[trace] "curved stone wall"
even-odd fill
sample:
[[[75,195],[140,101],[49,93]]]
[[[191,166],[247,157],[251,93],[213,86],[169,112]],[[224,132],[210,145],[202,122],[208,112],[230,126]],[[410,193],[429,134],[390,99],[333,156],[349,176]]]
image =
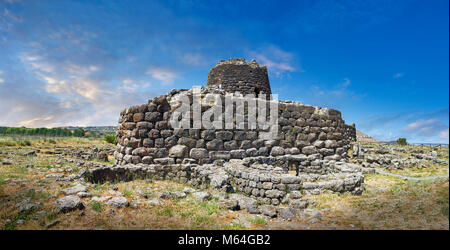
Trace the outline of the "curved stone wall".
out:
[[[271,90],[266,66],[261,66],[254,60],[249,63],[246,63],[245,59],[231,59],[222,61],[209,71],[206,87],[219,88],[231,93],[238,92],[244,95],[247,94],[253,94],[257,95],[261,92],[270,95]]]
[[[314,169],[323,169],[329,161],[346,161],[348,149],[351,141],[356,139],[356,131],[354,125],[346,125],[341,117],[341,113],[336,110],[311,106],[293,102],[278,101],[278,137],[273,140],[260,139],[260,134],[267,131],[259,129],[251,130],[178,129],[173,129],[170,122],[171,117],[178,104],[174,100],[175,96],[181,93],[192,96],[192,89],[190,90],[173,90],[169,94],[153,98],[146,104],[130,107],[121,112],[119,122],[117,134],[117,146],[114,155],[117,164],[138,163],[152,164],[157,163],[165,164],[188,163],[199,164],[214,163],[219,166],[231,159],[241,159],[249,157],[258,157],[264,161],[269,161],[277,157],[281,159],[281,163],[292,164],[301,172],[310,172],[314,173]],[[210,108],[211,104],[202,104],[202,111]],[[203,89],[201,93],[207,93],[208,89]],[[292,157],[280,158],[280,156],[296,156]]]

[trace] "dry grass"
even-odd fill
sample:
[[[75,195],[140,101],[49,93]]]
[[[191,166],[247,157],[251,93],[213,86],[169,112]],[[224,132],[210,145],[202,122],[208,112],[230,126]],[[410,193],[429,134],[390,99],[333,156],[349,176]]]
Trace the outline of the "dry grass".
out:
[[[219,208],[218,198],[203,202],[195,202],[190,194],[184,199],[167,199],[159,206],[149,206],[138,191],[147,188],[154,191],[152,197],[157,197],[157,192],[181,190],[186,186],[170,181],[152,181],[138,180],[129,182],[107,183],[100,185],[92,185],[87,189],[91,194],[100,196],[111,195],[109,191],[115,184],[130,202],[141,199],[138,208],[129,207],[120,209],[109,207],[103,203],[96,204],[88,199],[82,199],[86,207],[83,211],[75,211],[64,214],[53,213],[56,199],[64,196],[60,191],[73,183],[56,182],[54,178],[44,178],[55,166],[56,156],[44,152],[53,150],[57,147],[85,147],[102,145],[104,141],[69,139],[52,142],[41,140],[32,141],[32,146],[1,146],[0,160],[11,159],[14,164],[0,166],[0,229],[42,229],[49,223],[55,220],[61,221],[51,229],[202,229],[206,230],[217,229],[265,229],[269,228],[288,229],[325,229],[331,225],[336,229],[449,229],[448,219],[449,191],[448,181],[443,181],[415,183],[388,176],[371,174],[366,177],[367,190],[361,196],[328,194],[307,197],[315,203],[311,207],[321,210],[323,215],[318,223],[309,224],[309,218],[295,220],[290,222],[284,222],[247,214],[245,211],[233,212]],[[399,170],[395,173],[411,176],[425,176],[448,173],[448,166],[433,165],[429,168]],[[28,197],[43,204],[43,209],[26,214],[18,214],[15,204]],[[31,149],[38,149],[42,152],[28,157],[19,154]],[[26,222],[21,225],[13,223],[22,219]],[[115,210],[115,215],[110,214],[111,209]],[[64,164],[75,168],[72,163]]]
[[[361,196],[328,194],[322,194],[311,198],[316,201],[316,207],[330,209],[326,214],[325,220],[338,220],[340,225],[347,226],[351,224],[360,229],[449,229],[448,207],[449,197],[449,189],[448,180],[433,182],[421,182],[421,183],[406,181],[393,177],[377,175],[370,175],[366,177],[367,190]]]

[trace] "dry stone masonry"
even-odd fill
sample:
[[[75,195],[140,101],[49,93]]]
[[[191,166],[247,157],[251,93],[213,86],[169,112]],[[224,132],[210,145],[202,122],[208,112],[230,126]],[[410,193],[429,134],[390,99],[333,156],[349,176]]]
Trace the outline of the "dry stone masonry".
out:
[[[170,120],[179,104],[179,95],[186,95],[192,100],[194,93],[193,89],[185,90],[181,89],[151,99],[145,104],[129,107],[120,113],[117,135],[117,146],[114,154],[116,166],[110,167],[101,167],[90,173],[90,180],[96,182],[111,180],[130,180],[134,178],[149,178],[170,179],[202,188],[212,187],[229,192],[238,191],[256,199],[261,203],[277,205],[281,203],[295,204],[300,208],[306,206],[307,201],[302,198],[302,194],[317,194],[325,191],[362,193],[364,180],[361,168],[348,162],[348,151],[351,142],[356,140],[355,126],[346,124],[337,110],[312,106],[290,101],[278,101],[278,133],[275,139],[267,140],[261,139],[262,134],[271,128],[250,128],[246,122],[244,129],[173,129]],[[248,63],[242,58],[222,61],[210,70],[206,86],[200,89],[201,94],[216,93],[222,97],[228,94],[238,92],[242,94],[271,94],[271,90],[266,67],[262,67],[254,60]],[[201,101],[202,112],[211,108],[215,103]],[[225,110],[225,102],[222,101],[222,109]],[[243,112],[247,120],[247,109]]]

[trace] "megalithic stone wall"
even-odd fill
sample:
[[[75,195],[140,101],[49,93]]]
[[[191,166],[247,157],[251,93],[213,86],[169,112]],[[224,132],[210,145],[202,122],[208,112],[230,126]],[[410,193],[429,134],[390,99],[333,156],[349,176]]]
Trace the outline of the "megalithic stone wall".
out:
[[[241,159],[249,157],[261,157],[267,159],[288,155],[294,155],[303,169],[310,171],[316,167],[325,166],[327,161],[346,161],[350,142],[356,139],[355,125],[346,125],[341,117],[341,113],[337,110],[304,105],[299,103],[278,101],[278,136],[273,140],[267,140],[259,139],[259,134],[265,131],[259,129],[249,130],[173,129],[169,121],[174,110],[173,98],[181,92],[192,96],[192,89],[190,90],[173,90],[168,94],[153,98],[146,104],[130,107],[124,110],[120,114],[117,136],[117,146],[114,155],[117,164],[136,163],[150,164],[155,163],[173,164],[186,162],[199,164],[214,163],[220,165],[231,159]],[[202,110],[208,109],[207,105],[202,107]],[[209,92],[203,88],[204,93]],[[312,169],[306,168],[311,165]]]

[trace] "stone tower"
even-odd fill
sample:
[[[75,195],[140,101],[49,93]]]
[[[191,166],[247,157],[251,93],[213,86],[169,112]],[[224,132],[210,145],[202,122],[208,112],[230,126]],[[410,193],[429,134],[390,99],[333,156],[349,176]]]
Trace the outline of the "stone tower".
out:
[[[249,64],[242,57],[241,59],[235,59],[223,60],[220,62],[209,71],[206,87],[209,88],[219,88],[224,90],[227,92],[239,92],[244,95],[249,94],[253,94],[257,95],[261,92],[268,95],[271,95],[271,90],[266,66],[261,66],[253,59]]]

